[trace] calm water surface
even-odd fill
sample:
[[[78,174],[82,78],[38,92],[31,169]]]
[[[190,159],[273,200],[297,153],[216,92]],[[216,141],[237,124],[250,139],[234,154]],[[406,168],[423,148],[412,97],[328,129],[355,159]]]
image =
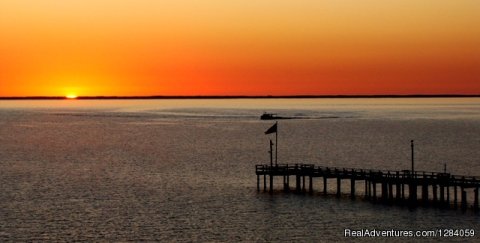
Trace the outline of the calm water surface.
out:
[[[312,242],[337,240],[352,241],[343,237],[344,229],[402,229],[473,228],[480,235],[480,217],[471,212],[425,208],[413,209],[376,205],[362,200],[350,201],[347,195],[341,198],[288,194],[278,191],[272,195],[256,191],[254,164],[268,162],[268,138],[262,133],[274,123],[257,119],[265,111],[305,118],[279,121],[279,163],[312,163],[329,166],[401,170],[410,168],[410,139],[416,140],[416,166],[417,170],[442,171],[445,163],[450,173],[465,175],[480,175],[480,99],[260,99],[196,100],[0,101],[0,241],[73,240],[141,241],[289,241]],[[427,241],[476,241],[477,237],[446,239],[421,238]],[[384,241],[414,240],[406,238],[380,238]],[[322,185],[317,180],[313,186],[319,193]],[[333,184],[329,189],[332,193],[336,190]]]

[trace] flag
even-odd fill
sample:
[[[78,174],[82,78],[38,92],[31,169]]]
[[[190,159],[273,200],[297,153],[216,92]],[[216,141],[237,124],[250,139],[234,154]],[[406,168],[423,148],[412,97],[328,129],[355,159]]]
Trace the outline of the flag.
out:
[[[277,131],[277,123],[276,123],[266,131],[265,130],[265,134],[267,134],[276,133]]]

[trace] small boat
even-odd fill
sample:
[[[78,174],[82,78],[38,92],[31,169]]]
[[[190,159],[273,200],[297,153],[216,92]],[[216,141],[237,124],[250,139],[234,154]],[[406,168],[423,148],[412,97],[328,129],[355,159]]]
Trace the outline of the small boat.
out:
[[[261,116],[260,119],[263,120],[272,120],[276,119],[276,114],[268,113],[264,112]]]
[[[264,112],[261,116],[260,119],[263,120],[269,120],[286,119],[293,119],[290,117],[285,117],[277,116],[277,115],[272,113],[268,113]]]

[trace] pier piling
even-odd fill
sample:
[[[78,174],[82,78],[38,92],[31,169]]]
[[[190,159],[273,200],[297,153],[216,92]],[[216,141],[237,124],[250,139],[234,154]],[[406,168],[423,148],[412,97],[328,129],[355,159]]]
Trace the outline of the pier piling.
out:
[[[339,177],[337,177],[337,191],[336,196],[339,197],[340,197],[341,193],[341,178]]]
[[[402,199],[401,196],[401,185],[399,181],[399,177],[397,173],[396,191],[396,200],[398,204]]]
[[[351,191],[350,196],[352,200],[355,200],[355,177],[352,177],[351,180]]]
[[[301,186],[300,183],[301,185],[300,179],[301,181],[301,177],[300,175],[296,175],[296,191],[298,194],[301,190]]]
[[[273,180],[274,176],[272,174],[269,176],[270,182],[269,192],[272,193],[273,191]]]
[[[305,192],[306,188],[305,190],[305,176],[306,175],[302,176],[302,192]]]
[[[388,191],[389,197],[389,203],[392,203],[394,201],[393,192],[393,183],[391,182],[388,183],[389,187]]]
[[[309,193],[312,194],[313,192],[313,180],[312,176],[309,176]]]
[[[323,177],[323,189],[324,195],[327,195],[327,177]]]
[[[445,199],[444,190],[444,186],[442,185],[440,185],[440,205],[443,206],[445,205]]]
[[[424,206],[428,205],[428,186],[427,182],[424,182],[422,186],[422,201]]]
[[[365,198],[368,198],[368,182],[366,179],[364,184],[365,186],[364,190],[365,196]]]
[[[465,190],[463,189],[465,188],[462,188],[461,193],[462,197],[461,206],[462,210],[465,211],[467,207],[467,201],[466,203],[467,198],[467,194]]]
[[[458,200],[457,191],[457,186],[454,186],[454,208],[457,209]]]
[[[267,175],[265,173],[264,178],[264,191],[266,191],[266,179]]]
[[[474,210],[478,212],[479,208],[479,189],[478,187],[474,189]]]
[[[388,192],[387,185],[386,181],[384,181],[380,184],[382,184],[382,198],[383,202],[387,202],[388,196]]]

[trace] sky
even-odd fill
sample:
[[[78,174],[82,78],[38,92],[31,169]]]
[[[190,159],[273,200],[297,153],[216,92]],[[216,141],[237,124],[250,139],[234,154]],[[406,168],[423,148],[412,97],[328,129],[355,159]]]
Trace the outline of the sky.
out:
[[[82,96],[193,95],[328,95],[415,94],[480,94],[480,1],[475,0],[259,0],[34,0],[0,0],[0,96],[54,96],[77,95]]]

